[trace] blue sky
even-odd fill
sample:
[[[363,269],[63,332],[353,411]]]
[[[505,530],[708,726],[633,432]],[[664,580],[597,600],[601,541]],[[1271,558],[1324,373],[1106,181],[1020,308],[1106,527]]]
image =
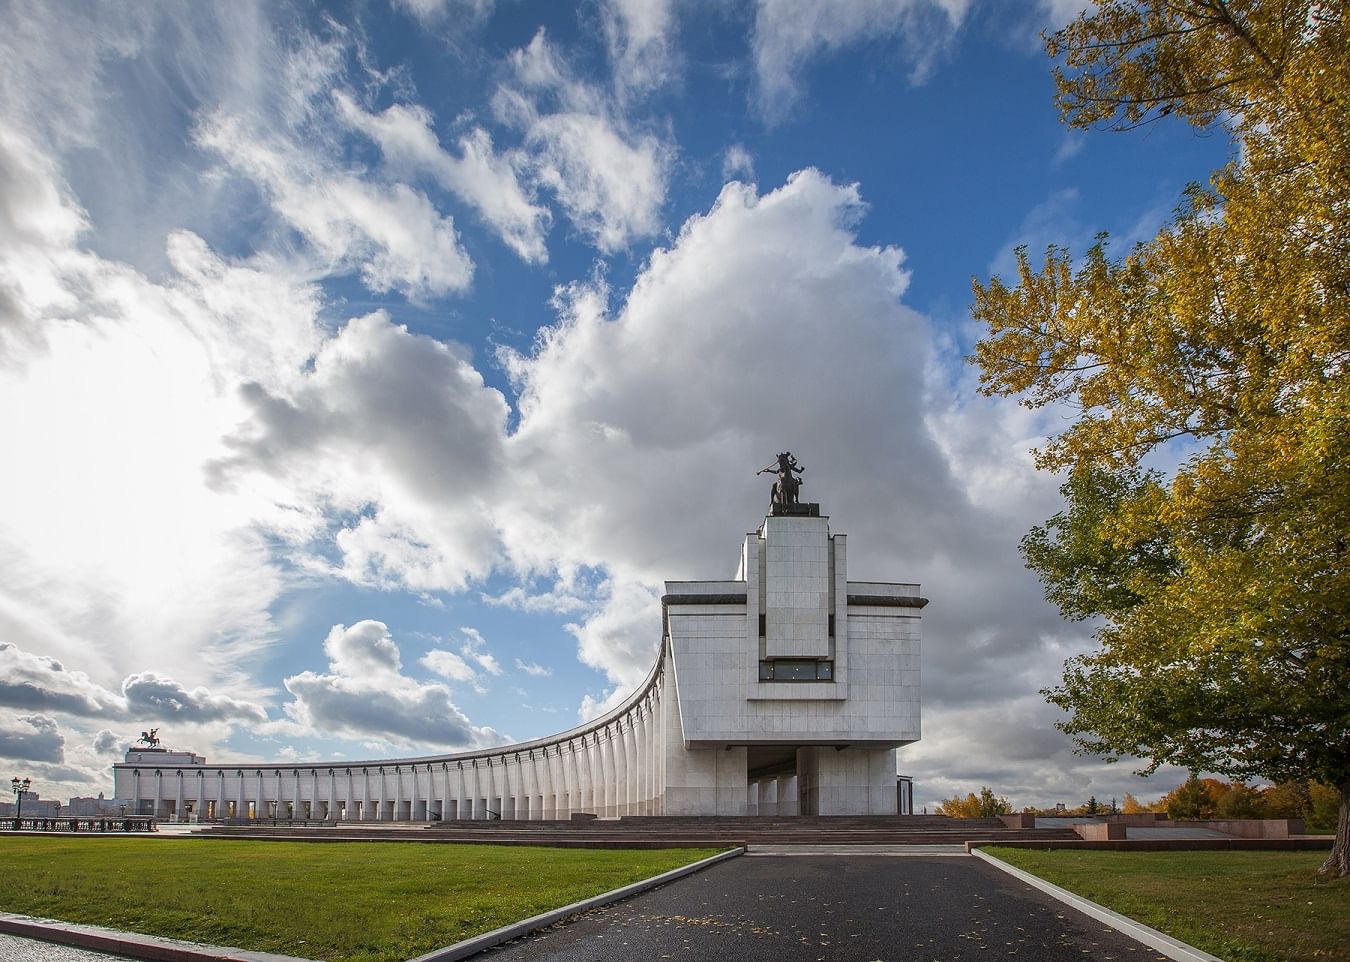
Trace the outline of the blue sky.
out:
[[[658,646],[661,580],[732,577],[737,543],[762,517],[768,486],[753,473],[787,447],[808,467],[808,494],[849,536],[853,578],[922,582],[926,591],[924,741],[901,754],[923,804],[988,783],[1021,805],[1162,792],[1178,773],[1140,784],[1125,766],[1074,757],[1037,690],[1056,681],[1061,660],[1090,644],[1090,627],[1062,623],[1017,558],[1018,537],[1057,509],[1056,479],[1035,473],[1028,453],[1064,416],[976,395],[969,281],[1010,271],[1015,245],[1086,247],[1103,230],[1123,249],[1163,224],[1187,185],[1224,161],[1228,143],[1167,122],[1128,134],[1067,132],[1058,122],[1041,35],[1077,13],[1069,0],[839,0],[835,2],[373,0],[346,4],[5,3],[0,62],[0,444],[0,757],[56,797],[108,789],[110,761],[145,726],[213,759],[350,757],[448,751],[549,734],[614,704],[644,675]]]

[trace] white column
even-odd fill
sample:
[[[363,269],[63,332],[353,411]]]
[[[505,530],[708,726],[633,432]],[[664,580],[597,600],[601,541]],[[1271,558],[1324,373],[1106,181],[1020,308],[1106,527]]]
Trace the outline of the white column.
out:
[[[541,751],[539,763],[540,794],[541,792],[540,819],[556,819],[556,803],[549,746],[545,746]]]
[[[624,780],[626,792],[625,815],[637,815],[640,811],[637,741],[637,728],[639,713],[636,707],[626,718],[623,746],[624,750]]]
[[[651,815],[651,771],[650,730],[651,726],[650,697],[640,702],[638,714],[638,741],[639,813],[645,815]]]
[[[261,769],[257,769],[257,776],[256,794],[254,802],[254,818],[263,818],[265,815],[263,780],[263,773]]]
[[[567,817],[583,810],[581,785],[582,779],[579,750],[575,741],[569,740],[566,746],[566,754],[562,756],[563,772],[568,796],[567,807]]]
[[[517,818],[527,820],[538,820],[539,802],[537,798],[537,781],[534,768],[534,751],[528,751],[523,755],[517,754],[518,775],[521,796],[517,801]],[[522,809],[521,797],[525,801]]]
[[[480,805],[480,799],[483,794],[480,790],[480,782],[479,759],[471,759],[470,786],[471,795],[469,809],[471,818],[476,820],[487,817]]]

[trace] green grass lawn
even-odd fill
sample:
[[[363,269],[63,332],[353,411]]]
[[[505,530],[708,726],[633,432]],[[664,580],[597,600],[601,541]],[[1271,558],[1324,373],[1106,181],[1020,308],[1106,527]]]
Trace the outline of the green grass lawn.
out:
[[[336,962],[395,962],[714,854],[714,850],[595,850],[415,843],[307,843],[191,839],[0,837],[0,910],[145,933]]]
[[[1044,879],[1231,962],[1342,962],[1350,959],[1350,878],[1329,883],[1315,874],[1326,853],[1261,851],[1165,852],[1050,851],[988,847],[981,850]]]

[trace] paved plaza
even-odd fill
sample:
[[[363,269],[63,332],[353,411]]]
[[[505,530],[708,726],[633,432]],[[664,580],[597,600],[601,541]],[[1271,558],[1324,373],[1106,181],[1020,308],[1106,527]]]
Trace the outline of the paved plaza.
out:
[[[929,856],[766,856],[732,859],[690,877],[477,956],[487,962],[656,962],[663,959],[732,960],[739,962],[930,962],[1016,956],[1038,962],[1163,959],[1157,953],[974,858]]]

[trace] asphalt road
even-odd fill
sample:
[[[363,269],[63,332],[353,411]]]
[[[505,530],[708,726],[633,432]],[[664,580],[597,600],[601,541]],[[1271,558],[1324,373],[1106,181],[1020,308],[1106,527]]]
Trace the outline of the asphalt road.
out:
[[[1029,962],[1165,959],[1159,954],[972,857],[796,856],[742,856],[644,894],[477,955],[485,962],[657,962],[664,959],[728,962],[946,962],[1018,955]]]

